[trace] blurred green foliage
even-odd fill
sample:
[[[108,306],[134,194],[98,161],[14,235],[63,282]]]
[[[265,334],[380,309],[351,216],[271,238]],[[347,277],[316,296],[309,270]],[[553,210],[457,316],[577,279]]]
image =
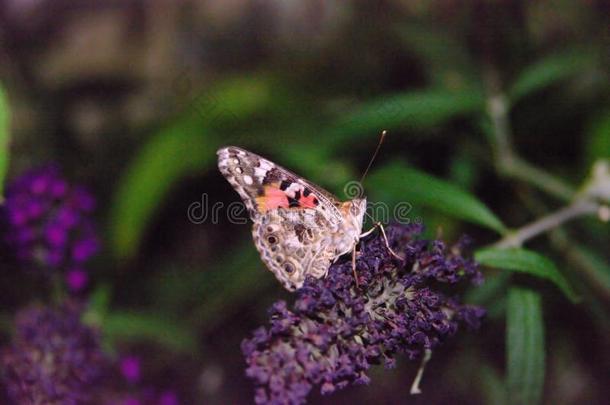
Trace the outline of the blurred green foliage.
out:
[[[412,205],[430,207],[448,216],[477,224],[493,230],[501,234],[506,232],[506,228],[498,218],[482,203],[475,197],[452,184],[397,162],[389,163],[373,174],[369,180],[372,186],[371,190],[379,195],[378,200],[383,201],[389,204],[392,202],[407,201]],[[402,218],[393,218],[397,221]]]
[[[501,269],[509,271],[523,272],[538,277],[547,279],[556,284],[569,299],[574,302],[579,302],[578,296],[565,278],[559,271],[553,262],[547,258],[535,252],[520,248],[498,249],[500,248],[487,248],[479,250],[475,253],[475,260],[481,264],[489,267]]]
[[[535,404],[541,402],[544,380],[546,350],[544,342],[544,328],[541,298],[538,292],[518,287],[512,287],[508,293],[506,342],[507,352],[507,390],[509,403],[528,404]]]
[[[207,70],[178,71],[167,96],[180,107],[134,133],[128,142],[122,140],[123,133],[106,142],[111,145],[88,173],[100,188],[102,212],[110,255],[101,260],[100,284],[91,295],[87,321],[103,326],[109,348],[134,345],[141,341],[180,353],[193,353],[198,365],[211,359],[232,329],[239,338],[265,319],[264,307],[277,298],[289,298],[263,268],[249,237],[249,225],[233,225],[225,218],[196,226],[187,219],[186,206],[205,192],[212,202],[238,200],[216,169],[216,149],[229,143],[248,148],[332,191],[342,200],[344,184],[360,176],[382,130],[388,130],[387,140],[364,185],[370,202],[387,204],[391,213],[404,202],[406,220],[424,222],[429,238],[438,234],[452,242],[465,232],[475,238],[475,257],[485,269],[485,285],[467,290],[468,300],[486,306],[490,315],[482,333],[459,362],[458,376],[468,373],[481,386],[465,388],[467,399],[480,395],[483,402],[535,404],[554,397],[548,379],[562,380],[561,370],[546,374],[544,366],[554,367],[549,346],[557,334],[576,345],[608,332],[610,303],[609,226],[593,218],[555,227],[547,236],[527,241],[524,247],[501,249],[493,245],[519,228],[579,197],[575,192],[587,181],[593,162],[610,157],[610,87],[607,60],[607,21],[598,21],[596,5],[535,3],[478,4],[453,3],[399,5],[351,6],[346,22],[317,44],[292,44],[295,48],[281,49],[284,39],[250,33],[254,20],[230,33],[215,33],[191,48],[209,56]],[[36,148],[44,150],[34,156],[54,155],[77,174],[90,155],[75,153],[78,134],[67,140],[43,142],[42,138],[16,149],[21,162]],[[4,90],[0,89],[0,185],[7,167],[9,111]],[[579,376],[584,387],[604,372],[599,364],[591,366],[583,356],[579,367],[592,367]],[[585,338],[573,331],[577,326],[596,331]],[[604,398],[604,383],[597,385],[592,399]],[[609,355],[610,349],[601,342],[599,359]],[[53,110],[53,119],[61,121],[64,113]],[[56,97],[79,92],[70,87]],[[128,146],[122,155],[113,143]],[[231,366],[244,368],[231,357]],[[497,353],[505,342],[506,353]]]

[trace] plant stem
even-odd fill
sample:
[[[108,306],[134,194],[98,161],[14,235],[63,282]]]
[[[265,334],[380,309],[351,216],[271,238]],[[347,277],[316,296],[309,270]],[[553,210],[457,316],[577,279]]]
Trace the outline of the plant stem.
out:
[[[511,143],[512,133],[509,118],[509,106],[506,96],[498,90],[499,86],[495,83],[489,83],[490,93],[487,102],[487,113],[491,121],[492,127],[491,133],[493,150],[495,157],[496,169],[500,174],[527,182],[555,197],[564,201],[570,201],[576,192],[572,187],[544,170],[533,165],[518,157],[515,153]]]
[[[508,176],[528,182],[534,186],[559,199],[565,201],[570,201],[577,192],[573,188],[555,176],[517,157],[513,157],[509,163],[507,160],[501,168],[502,173]]]
[[[526,241],[532,238],[555,228],[572,219],[585,215],[597,213],[600,207],[599,204],[590,201],[586,199],[580,199],[569,205],[556,211],[512,232],[493,245],[495,247],[500,248],[519,247]]]

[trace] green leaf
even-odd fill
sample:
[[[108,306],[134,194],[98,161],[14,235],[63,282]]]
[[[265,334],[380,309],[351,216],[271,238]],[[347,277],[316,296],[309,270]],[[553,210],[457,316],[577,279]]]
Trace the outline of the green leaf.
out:
[[[255,114],[265,107],[271,100],[271,94],[270,83],[266,78],[258,76],[248,77],[236,77],[222,81],[208,92],[204,92],[198,95],[193,101],[192,107],[207,121],[208,126],[218,127],[235,125],[234,121],[243,120]]]
[[[559,271],[553,262],[544,256],[532,251],[520,248],[501,249],[497,248],[487,248],[479,250],[475,254],[475,260],[481,264],[491,267],[506,270],[525,273],[551,281],[573,302],[577,302],[579,298],[564,276]]]
[[[405,165],[400,162],[396,162],[387,165],[371,174],[367,181],[372,191],[378,190],[385,194],[390,193],[402,201],[414,206],[421,205],[430,207],[446,215],[480,225],[496,231],[502,234],[507,230],[500,220],[481,202],[473,195],[450,183]]]
[[[155,314],[132,312],[112,312],[106,316],[102,325],[105,337],[111,342],[124,341],[148,341],[161,345],[178,352],[193,352],[197,347],[195,338],[191,332],[180,324],[171,319],[161,317]]]
[[[163,130],[150,139],[137,154],[118,183],[110,216],[110,241],[113,252],[117,258],[129,258],[138,250],[142,235],[153,214],[176,181],[186,175],[210,167],[215,159],[214,149],[200,131],[190,130],[181,125],[175,125]]]
[[[548,56],[524,69],[509,90],[509,98],[513,104],[522,98],[527,96],[548,86],[572,76],[582,71],[592,61],[587,53],[580,52],[572,51],[555,54]]]
[[[180,86],[184,91],[184,96],[189,104],[185,113],[174,122],[151,137],[137,153],[119,181],[115,193],[110,215],[110,241],[112,250],[115,256],[122,259],[133,256],[138,249],[143,234],[154,213],[174,184],[183,177],[212,167],[216,158],[215,148],[227,139],[216,139],[211,128],[233,125],[240,120],[245,120],[265,107],[269,100],[269,83],[265,79],[257,77],[249,79],[227,79],[208,91],[195,93],[188,88],[189,82],[186,76]]]
[[[260,111],[271,99],[271,83],[267,78],[261,75],[255,75],[247,77],[230,77],[221,81],[211,87],[203,87],[199,88],[194,85],[188,72],[185,72],[174,80],[174,89],[180,99],[184,104],[183,109],[186,115],[180,118],[185,121],[185,116],[195,121],[201,126],[216,128],[235,124],[234,120],[242,120]]]
[[[111,287],[107,284],[99,284],[91,293],[89,297],[87,310],[83,315],[83,319],[85,323],[98,326],[102,325],[109,309],[111,294]]]
[[[451,119],[480,111],[483,107],[483,97],[480,92],[467,89],[456,91],[451,91],[444,89],[431,89],[427,90],[386,96],[357,106],[353,112],[342,117],[326,136],[336,145],[345,144],[346,139],[351,138],[355,135],[377,136],[384,129],[388,130],[405,127],[423,129],[439,126]]]
[[[610,110],[608,110],[596,117],[587,132],[585,155],[586,168],[588,171],[595,161],[602,159],[610,159]]]
[[[509,290],[507,314],[507,381],[509,403],[526,405],[541,403],[545,371],[545,355],[544,328],[541,301],[539,294],[531,290],[514,287]]]
[[[4,191],[4,182],[6,174],[8,168],[9,156],[10,123],[10,112],[7,98],[3,89],[0,85],[0,199],[1,201]]]

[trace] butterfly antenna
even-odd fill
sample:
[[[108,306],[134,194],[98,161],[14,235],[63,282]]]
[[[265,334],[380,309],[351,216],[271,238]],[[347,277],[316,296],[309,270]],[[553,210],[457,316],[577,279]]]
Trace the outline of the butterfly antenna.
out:
[[[388,132],[384,129],[381,133],[380,138],[375,151],[372,157],[369,162],[367,167],[364,172],[360,180],[360,184],[362,184],[364,179],[368,173],[372,165],[380,150],[382,144],[384,140],[387,133]]]
[[[380,135],[380,138],[375,151],[370,160],[362,176],[361,177],[359,182],[361,186],[363,182],[379,152],[384,140],[386,135],[387,135],[387,131],[383,130]],[[372,221],[375,222],[375,218],[365,211],[365,215]]]

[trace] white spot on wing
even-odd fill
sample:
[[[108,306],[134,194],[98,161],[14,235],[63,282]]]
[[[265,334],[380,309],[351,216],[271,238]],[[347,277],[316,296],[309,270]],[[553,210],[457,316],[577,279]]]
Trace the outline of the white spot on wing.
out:
[[[254,175],[258,178],[259,178],[261,182],[264,178],[268,170],[257,167],[254,169]]]
[[[259,166],[261,170],[262,168],[265,172],[270,170],[273,168],[273,164],[270,162],[266,160],[262,159],[259,160]]]
[[[247,175],[246,174],[243,178],[244,183],[248,185],[252,185],[253,184],[253,180],[251,176]]]

